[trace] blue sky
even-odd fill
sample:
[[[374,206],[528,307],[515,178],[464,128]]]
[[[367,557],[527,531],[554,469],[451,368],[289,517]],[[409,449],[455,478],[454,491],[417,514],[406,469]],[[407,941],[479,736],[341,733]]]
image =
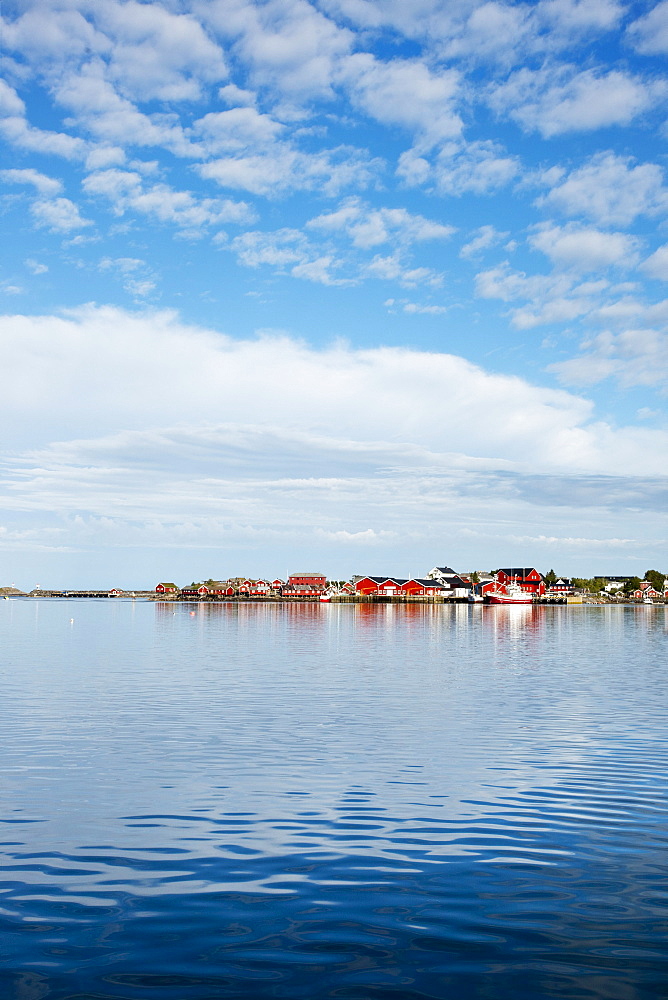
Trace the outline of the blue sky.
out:
[[[666,183],[668,4],[551,0],[530,3],[406,0],[4,0],[0,116],[2,208],[2,488],[0,494],[0,584],[151,586],[156,582],[319,568],[334,578],[369,572],[420,573],[445,562],[461,570],[527,563],[575,576],[666,568],[668,187]]]

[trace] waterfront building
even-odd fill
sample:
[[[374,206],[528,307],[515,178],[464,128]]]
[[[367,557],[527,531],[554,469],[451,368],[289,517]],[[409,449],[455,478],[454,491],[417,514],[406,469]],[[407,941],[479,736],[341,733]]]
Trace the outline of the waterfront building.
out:
[[[546,592],[546,588],[544,580],[541,574],[533,567],[509,567],[498,569],[495,574],[497,582],[504,589],[509,583],[516,583],[522,591],[528,592],[542,597]]]

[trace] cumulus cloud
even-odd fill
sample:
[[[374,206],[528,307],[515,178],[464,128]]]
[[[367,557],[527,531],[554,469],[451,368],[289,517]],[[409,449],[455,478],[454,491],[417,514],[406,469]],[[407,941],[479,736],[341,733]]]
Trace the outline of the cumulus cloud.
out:
[[[664,244],[642,263],[641,268],[646,273],[652,278],[664,281],[668,281],[668,244]]]
[[[321,6],[333,15],[365,29],[389,28],[428,47],[438,57],[448,59],[466,59],[474,62],[512,64],[526,58],[527,54],[558,53],[567,46],[586,43],[614,28],[623,16],[624,8],[617,0],[539,0],[535,3],[510,4],[493,0],[463,0],[455,4],[445,4],[440,0],[423,0],[419,3],[408,4],[400,0],[321,0]]]
[[[362,189],[369,186],[378,174],[381,164],[380,160],[370,158],[366,151],[343,146],[313,153],[304,153],[287,142],[277,142],[264,149],[252,153],[216,158],[197,166],[197,171],[202,178],[215,181],[220,186],[264,196],[274,197],[301,190],[317,190],[334,197],[347,187]]]
[[[638,262],[640,241],[636,238],[624,233],[605,231],[571,225],[564,227],[548,224],[539,226],[529,238],[529,243],[536,249],[541,251],[556,265],[581,272],[596,271],[612,267],[631,268]]]
[[[513,325],[520,329],[530,329],[540,325],[567,322],[591,313],[601,302],[601,294],[608,289],[608,281],[580,282],[578,276],[580,268],[568,271],[558,270],[546,275],[528,275],[521,271],[513,269],[505,262],[495,267],[476,274],[476,293],[482,298],[500,299],[505,302],[524,301],[523,305],[512,309],[510,314]],[[567,242],[561,251],[571,256],[577,250],[582,254],[582,247],[571,247]]]
[[[369,53],[357,53],[350,57],[346,65],[345,77],[353,102],[362,110],[376,120],[385,124],[401,126],[417,135],[426,149],[439,142],[459,136],[464,123],[456,110],[456,101],[459,96],[460,79],[457,71],[449,69],[434,72],[421,60],[397,60],[382,62]]]
[[[638,387],[660,387],[664,389],[668,381],[668,333],[653,329],[625,329],[619,333],[605,331],[593,338],[583,342],[581,355],[570,360],[552,365],[551,370],[555,372],[563,383],[574,386],[588,386],[613,377],[623,388]]]
[[[144,101],[154,99],[165,101],[198,100],[202,95],[202,83],[213,83],[227,78],[227,69],[222,51],[204,30],[199,22],[189,14],[173,12],[158,4],[148,4],[127,0],[121,5],[98,0],[92,12],[97,25],[114,43],[110,53],[109,76],[129,95]]]
[[[347,28],[340,27],[305,0],[271,0],[261,5],[242,0],[195,0],[193,7],[204,23],[221,36],[232,41],[236,56],[247,65],[254,85],[267,90],[285,101],[301,101],[332,96],[340,62],[353,48],[354,36]]]
[[[74,159],[82,157],[86,147],[84,141],[78,137],[63,133],[39,129],[29,124],[24,117],[16,116],[8,116],[0,119],[0,133],[8,143],[23,150],[48,155],[56,155],[68,159]]]
[[[506,82],[490,87],[489,104],[498,115],[507,114],[528,131],[538,131],[545,139],[571,132],[590,131],[615,125],[625,125],[666,97],[666,88],[661,82],[645,81],[618,70],[606,72],[591,70],[578,71],[573,65],[545,66],[538,70],[523,68],[512,74]]]
[[[91,221],[81,216],[77,205],[67,198],[59,197],[52,200],[37,200],[31,205],[30,210],[38,227],[44,227],[53,232],[61,232],[65,233],[91,225]]]
[[[490,141],[444,143],[431,159],[423,148],[415,148],[404,151],[398,158],[397,175],[410,187],[421,185],[431,185],[439,194],[461,196],[469,192],[478,195],[492,194],[510,183],[521,172],[518,157],[508,155],[497,143]]]
[[[0,178],[6,183],[31,185],[43,196],[57,195],[61,192],[63,186],[60,180],[49,177],[34,169],[30,168],[25,168],[21,169],[9,169],[0,171]]]
[[[431,240],[441,240],[449,238],[455,231],[454,227],[435,222],[420,215],[413,215],[404,208],[386,208],[374,209],[357,198],[350,198],[345,201],[335,210],[312,219],[307,224],[307,228],[328,232],[345,232],[356,246],[368,248],[385,243],[391,239],[406,244]]]
[[[568,173],[557,171],[555,180],[550,173],[545,179],[552,189],[538,200],[538,205],[557,209],[567,215],[586,217],[605,224],[625,224],[633,222],[640,215],[653,215],[668,212],[668,191],[664,184],[663,170],[659,165],[651,163],[636,164],[633,158],[619,155],[612,152],[603,152],[594,155],[581,166]]]
[[[138,171],[110,169],[91,173],[83,182],[84,189],[88,195],[104,197],[111,205],[113,212],[119,216],[131,211],[151,217],[161,223],[171,223],[183,229],[197,231],[206,227],[231,223],[251,222],[255,215],[246,203],[214,198],[199,198],[190,191],[178,191],[163,183],[148,184]]]
[[[471,240],[463,246],[459,253],[461,257],[467,259],[475,258],[480,255],[486,250],[507,238],[510,234],[507,232],[498,232],[493,225],[485,225],[476,230]]]
[[[647,55],[662,55],[668,53],[668,2],[664,1],[657,4],[646,14],[629,25],[627,32],[629,40],[638,51]]]

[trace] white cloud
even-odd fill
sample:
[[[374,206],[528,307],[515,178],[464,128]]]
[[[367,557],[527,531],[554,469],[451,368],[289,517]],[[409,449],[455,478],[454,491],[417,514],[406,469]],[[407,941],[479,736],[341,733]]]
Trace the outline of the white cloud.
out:
[[[284,125],[266,114],[261,114],[251,107],[238,107],[222,112],[213,112],[194,122],[193,131],[204,139],[208,151],[214,154],[224,152],[233,153],[271,146],[285,129]]]
[[[133,212],[152,217],[160,223],[171,223],[183,229],[194,230],[220,224],[250,222],[255,215],[246,203],[220,199],[200,198],[188,191],[177,191],[163,183],[146,186],[139,172],[111,169],[91,174],[83,181],[83,187],[87,194],[108,199],[116,216]]]
[[[467,259],[475,258],[483,253],[486,250],[507,238],[509,234],[508,232],[498,232],[493,225],[485,225],[476,230],[471,240],[463,246],[460,252],[460,257]]]
[[[0,115],[5,116],[12,116],[23,117],[25,112],[25,104],[16,91],[5,81],[0,78]]]
[[[558,209],[568,215],[584,216],[607,225],[629,223],[641,215],[652,215],[668,211],[668,191],[664,185],[662,168],[656,164],[648,163],[638,164],[630,157],[616,155],[612,152],[603,152],[594,155],[582,166],[570,172],[566,177],[560,171],[549,193],[538,200],[538,205]]]
[[[567,271],[557,271],[547,275],[527,275],[523,272],[511,269],[506,261],[502,265],[476,274],[476,293],[482,298],[496,298],[506,302],[524,300],[526,304],[514,309],[510,313],[513,325],[519,329],[530,329],[540,325],[568,322],[591,313],[600,303],[601,294],[608,289],[608,281],[579,283],[578,278],[578,269]],[[563,252],[570,256],[578,252],[581,260],[583,247],[570,247],[567,242]]]
[[[160,4],[149,4],[126,0],[122,5],[98,0],[93,10],[96,23],[114,43],[110,53],[109,75],[127,95],[145,101],[154,99],[165,101],[199,100],[202,96],[202,83],[215,83],[227,77],[227,69],[221,48],[213,42],[196,19],[188,14],[173,13]]]
[[[636,238],[627,234],[616,232],[606,232],[599,230],[571,225],[564,227],[548,224],[540,225],[529,238],[529,244],[543,253],[557,266],[581,272],[595,271],[612,267],[631,268],[638,262],[640,241]]]
[[[303,233],[297,230],[286,228],[278,231],[269,233],[257,231],[244,233],[233,240],[230,247],[243,265],[254,268],[266,264],[282,270],[289,265],[306,263],[313,251]]]
[[[36,225],[40,227],[45,227],[54,232],[68,232],[91,225],[92,221],[82,217],[77,206],[71,200],[62,197],[51,200],[38,200],[31,205],[30,210],[35,219]]]
[[[408,187],[431,185],[439,194],[461,196],[468,192],[478,195],[490,194],[509,184],[521,170],[517,157],[506,155],[499,145],[491,141],[479,141],[466,144],[459,142],[446,142],[438,150],[432,160],[428,159],[426,151],[420,146],[400,153],[396,174]]]
[[[490,552],[491,536],[555,540],[627,537],[624,507],[637,503],[653,510],[654,531],[662,512],[661,479],[668,436],[652,427],[615,429],[593,419],[593,405],[581,397],[490,372],[453,355],[396,348],[355,349],[341,344],[318,350],[277,332],[242,341],[181,323],[173,313],[134,313],[90,306],[58,317],[5,317],[0,326],[3,366],[0,372],[0,419],[14,426],[13,453],[2,460],[4,522],[14,531],[28,512],[40,516],[41,543],[98,551],[111,547],[194,551],[225,547],[228,564],[235,545],[244,564],[257,557],[261,573],[283,545],[288,555],[328,553],[328,565],[340,566],[337,545],[376,546],[384,559],[404,545],[411,558],[429,560],[435,533],[447,532],[450,544],[468,558],[484,524],[483,552]],[[433,418],[445,398],[448,419]],[[136,274],[134,260],[123,265]]]
[[[156,286],[152,270],[147,266],[146,262],[138,258],[123,257],[114,259],[105,256],[98,264],[100,271],[110,271],[120,277],[125,291],[136,300],[143,300],[155,290]]]
[[[405,299],[397,300],[391,298],[386,300],[384,304],[391,313],[400,310],[410,315],[443,315],[448,311],[447,307],[438,305],[416,303]]]
[[[664,244],[642,263],[641,268],[646,273],[652,278],[664,281],[668,281],[668,244]]]
[[[345,75],[353,102],[363,111],[383,124],[400,126],[416,134],[424,148],[429,149],[435,144],[459,136],[462,130],[463,123],[454,106],[460,95],[460,78],[457,71],[450,69],[434,72],[421,60],[397,60],[382,62],[369,53],[357,53],[347,60]]]
[[[444,3],[440,0],[422,0],[408,4],[403,0],[321,0],[321,6],[335,16],[344,18],[364,29],[392,28],[401,35],[420,42],[439,58],[510,64],[520,61],[530,54],[560,51],[567,46],[585,43],[615,27],[623,15],[623,5],[616,0],[540,0],[534,3],[481,2],[477,0],[460,0],[456,3]]]
[[[27,258],[25,262],[26,267],[30,270],[32,274],[37,275],[47,273],[49,269],[47,265],[37,261],[31,258]]]
[[[278,413],[281,432],[300,433],[334,445],[338,440],[363,442],[388,453],[403,449],[421,461],[452,461],[455,452],[512,463],[515,468],[536,471],[554,468],[597,471],[617,469],[620,458],[608,450],[607,435],[590,423],[592,404],[571,394],[532,385],[520,378],[491,374],[457,356],[395,348],[356,350],[339,344],[320,351],[278,333],[243,342],[181,323],[173,313],[132,313],[90,306],[59,317],[6,317],[2,323],[4,356],[0,416],[14,415],[18,440],[64,439],[79,432],[83,412],[90,435],[108,434],[120,424],[128,431],[161,426],[166,399],[171,416],[192,426],[192,413],[202,414],[203,443],[215,424],[236,422],[252,400],[252,423],[276,433]],[[661,465],[656,452],[645,450],[627,457],[633,469],[647,473]],[[433,421],[434,401],[448,398],[448,421]],[[42,421],[44,412],[51,414],[48,429]],[[471,400],[485,401],[483,407],[471,407]]]
[[[83,58],[89,52],[104,51],[109,45],[108,40],[98,33],[77,7],[78,3],[43,3],[38,0],[28,0],[21,15],[13,20],[7,15],[3,27],[3,41],[7,49],[20,52],[31,61],[42,62],[49,73],[56,73],[64,62]],[[97,0],[97,6],[102,6],[109,0]]]
[[[380,160],[371,160],[366,151],[343,147],[311,153],[300,152],[289,143],[277,143],[257,153],[219,158],[195,167],[200,176],[216,182],[223,187],[245,191],[258,195],[273,197],[300,190],[318,190],[329,196],[334,196],[347,187],[366,188],[375,178],[381,165]]]
[[[646,14],[632,23],[627,30],[629,39],[638,52],[648,55],[660,55],[668,53],[668,2],[664,0],[655,6]]]
[[[46,197],[59,194],[62,190],[63,185],[60,180],[49,177],[34,169],[30,168],[25,168],[21,169],[9,169],[0,171],[0,178],[7,183],[22,184],[32,185],[41,195]]]
[[[609,378],[614,378],[623,387],[657,387],[664,390],[668,380],[668,333],[654,329],[639,328],[624,330],[617,334],[606,331],[582,344],[583,354],[568,361],[552,365],[550,370],[554,371],[565,384],[583,386],[595,384]]]
[[[489,104],[499,115],[507,114],[529,131],[538,131],[545,139],[571,132],[590,131],[605,127],[627,125],[642,113],[654,107],[665,98],[667,90],[663,82],[651,81],[647,82],[616,70],[606,72],[591,70],[578,71],[573,65],[545,66],[539,70],[523,68],[513,73],[505,83],[492,86],[489,92]]]
[[[335,210],[312,219],[306,224],[307,228],[330,232],[342,231],[348,234],[354,245],[364,249],[382,244],[391,240],[406,244],[430,240],[441,240],[449,238],[455,231],[454,227],[435,222],[420,215],[413,215],[403,208],[385,208],[375,209],[356,198],[350,198],[345,201]]]
[[[433,287],[440,287],[443,282],[443,274],[426,267],[412,267],[404,261],[400,252],[385,256],[377,255],[367,264],[362,269],[362,274],[367,277],[396,282],[401,286],[407,288],[412,288],[422,285],[427,285]]]
[[[138,109],[133,102],[118,92],[116,88],[106,77],[106,64],[100,59],[92,59],[81,67],[64,73],[54,85],[54,93],[57,101],[75,114],[73,123],[86,131],[105,146],[151,146],[162,147],[180,157],[198,157],[201,152],[185,135],[183,128],[174,114],[145,114]]]
[[[39,129],[30,125],[23,117],[15,116],[10,116],[0,120],[0,133],[8,143],[26,151],[60,156],[66,159],[77,159],[84,155],[85,143],[79,138],[62,133]]]
[[[295,101],[332,97],[339,62],[352,49],[355,36],[347,29],[339,27],[304,0],[269,0],[261,5],[243,0],[194,0],[193,9],[218,34],[233,41],[235,56],[247,66],[254,86],[265,88],[274,98]]]

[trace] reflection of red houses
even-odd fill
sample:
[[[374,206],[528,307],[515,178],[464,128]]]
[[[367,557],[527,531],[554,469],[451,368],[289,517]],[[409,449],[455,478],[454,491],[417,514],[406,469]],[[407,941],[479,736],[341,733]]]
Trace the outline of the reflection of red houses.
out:
[[[496,570],[496,579],[501,588],[505,588],[508,583],[515,583],[519,586],[521,590],[527,592],[541,596],[545,594],[546,588],[542,575],[534,568],[522,567],[509,567]]]

